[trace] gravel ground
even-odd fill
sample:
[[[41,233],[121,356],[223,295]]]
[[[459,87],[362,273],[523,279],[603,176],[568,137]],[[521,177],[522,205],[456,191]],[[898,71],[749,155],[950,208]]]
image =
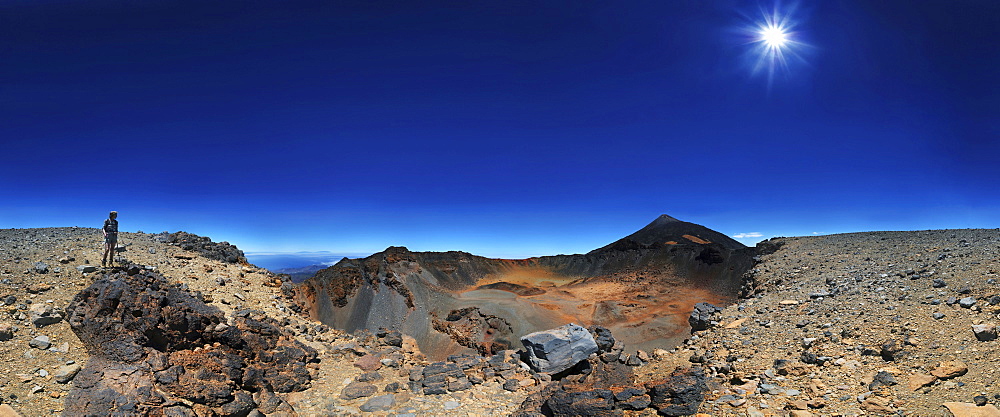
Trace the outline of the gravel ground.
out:
[[[1000,325],[1000,275],[1000,229],[854,233],[828,236],[772,239],[764,245],[781,245],[776,252],[762,257],[745,289],[754,295],[722,310],[716,317],[717,326],[692,336],[682,347],[660,354],[662,359],[638,370],[641,379],[652,380],[678,365],[707,367],[715,374],[708,399],[700,410],[713,416],[806,415],[838,416],[879,415],[950,416],[942,405],[946,402],[973,403],[977,400],[1000,404],[998,340],[980,341],[972,329],[976,324]]]

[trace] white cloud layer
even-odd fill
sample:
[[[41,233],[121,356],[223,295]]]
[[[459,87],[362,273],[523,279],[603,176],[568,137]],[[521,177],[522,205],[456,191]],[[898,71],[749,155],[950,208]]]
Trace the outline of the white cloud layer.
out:
[[[732,236],[732,237],[737,239],[750,238],[758,238],[763,236],[761,233],[757,232],[752,232],[748,233],[740,233]]]

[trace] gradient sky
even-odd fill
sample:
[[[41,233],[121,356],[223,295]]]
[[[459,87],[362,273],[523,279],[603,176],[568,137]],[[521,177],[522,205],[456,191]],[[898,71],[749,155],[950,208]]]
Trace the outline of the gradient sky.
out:
[[[854,231],[1000,227],[1000,58],[1000,1],[984,0],[784,2],[777,9],[792,18],[798,55],[771,78],[754,69],[755,55],[746,33],[774,3],[727,1],[427,1],[383,2],[361,1],[84,1],[4,0],[0,4],[0,227],[99,226],[109,210],[119,210],[122,230],[154,232],[183,230],[233,242],[246,251],[319,251],[370,253],[398,244],[414,250],[463,250],[487,256],[510,257],[586,252],[631,233],[663,213],[754,242],[766,237]]]

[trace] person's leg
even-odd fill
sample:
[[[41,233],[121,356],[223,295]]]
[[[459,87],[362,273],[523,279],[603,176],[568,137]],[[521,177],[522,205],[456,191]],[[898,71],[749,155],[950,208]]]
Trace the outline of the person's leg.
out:
[[[106,260],[108,256],[110,246],[107,240],[105,241],[104,250],[104,251],[102,255],[101,267],[106,266]]]
[[[108,243],[108,266],[114,266],[114,259],[116,252],[117,241],[116,239],[109,242]]]

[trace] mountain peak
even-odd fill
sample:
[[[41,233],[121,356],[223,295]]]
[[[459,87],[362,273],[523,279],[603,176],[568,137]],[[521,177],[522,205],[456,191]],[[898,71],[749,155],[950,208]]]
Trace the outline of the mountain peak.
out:
[[[631,248],[639,246],[651,247],[663,245],[717,244],[731,250],[746,247],[725,235],[700,225],[679,220],[663,213],[653,221],[641,229],[622,239],[592,252],[599,252],[609,250],[613,248]]]
[[[662,214],[656,218],[650,225],[656,225],[674,222],[679,222],[681,221],[669,215],[665,214]]]

